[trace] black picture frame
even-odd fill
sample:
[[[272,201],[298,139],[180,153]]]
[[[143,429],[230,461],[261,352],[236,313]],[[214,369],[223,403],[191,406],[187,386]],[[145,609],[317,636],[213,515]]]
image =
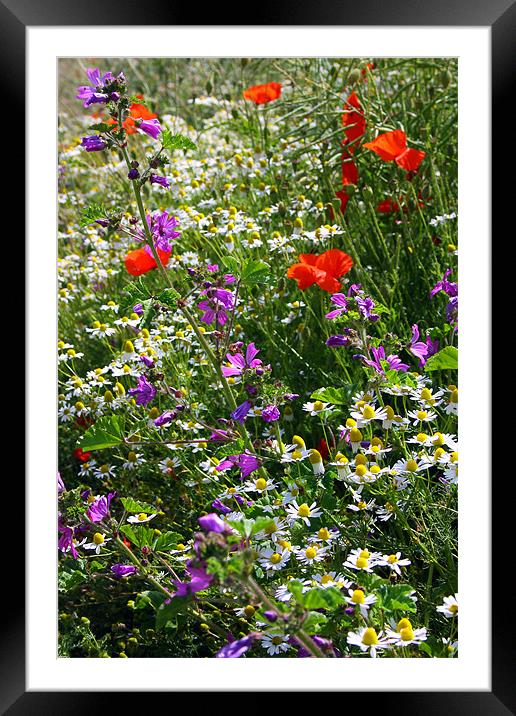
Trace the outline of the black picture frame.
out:
[[[492,236],[505,219],[513,198],[512,182],[502,177],[507,164],[513,167],[514,146],[502,148],[502,137],[514,131],[507,123],[507,110],[511,106],[514,46],[516,34],[516,4],[510,0],[435,0],[426,3],[403,0],[362,0],[358,3],[333,0],[320,0],[314,5],[296,0],[263,0],[253,16],[235,23],[220,22],[233,14],[215,4],[198,9],[157,0],[148,0],[144,3],[124,0],[0,0],[0,68],[5,127],[11,135],[14,130],[21,138],[25,105],[25,33],[27,27],[58,26],[194,25],[201,13],[204,26],[224,25],[439,26],[482,26],[491,28],[492,60]],[[0,711],[15,716],[23,714],[59,714],[106,713],[108,708],[120,710],[120,693],[104,692],[69,692],[27,692],[25,682],[25,612],[22,598],[25,572],[22,559],[23,530],[17,527],[17,549],[4,554],[4,593],[8,598],[2,614],[0,669]],[[448,714],[457,712],[474,715],[504,716],[516,713],[514,639],[509,638],[515,631],[509,615],[495,610],[492,616],[492,692],[441,691],[415,692],[369,692],[365,703],[356,692],[347,692],[342,706],[349,710],[349,698],[360,708],[375,709],[380,713]],[[4,199],[16,221],[17,251],[22,252],[20,221],[26,209],[20,205],[20,187],[25,183],[24,150],[20,147],[12,160],[3,165],[8,188]],[[510,545],[510,516],[503,520],[492,512],[492,545]],[[9,485],[9,504],[23,506],[25,499],[23,482],[17,479]],[[149,698],[155,695],[132,692],[130,708],[149,707]],[[489,572],[479,568],[479,579],[489,578]],[[478,605],[484,619],[486,606]],[[479,96],[479,102],[490,101]]]

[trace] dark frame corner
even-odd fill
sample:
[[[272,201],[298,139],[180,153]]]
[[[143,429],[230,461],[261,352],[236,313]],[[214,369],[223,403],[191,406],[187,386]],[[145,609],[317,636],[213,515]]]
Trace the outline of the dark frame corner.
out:
[[[498,223],[501,231],[513,198],[514,181],[501,179],[506,166],[515,167],[509,156],[515,152],[514,147],[496,147],[495,142],[513,132],[507,117],[512,98],[511,81],[514,77],[514,39],[516,35],[516,4],[511,0],[492,0],[485,2],[466,0],[435,0],[431,3],[413,3],[406,0],[386,0],[381,4],[374,0],[363,0],[359,3],[331,0],[320,0],[315,8],[311,3],[291,0],[266,0],[260,7],[261,15],[228,24],[269,25],[331,25],[482,26],[491,28],[492,50],[492,175],[495,187],[492,193],[493,236]],[[9,112],[9,132],[13,133],[14,117],[25,116],[25,32],[27,26],[75,26],[96,24],[111,25],[196,25],[193,11],[157,0],[148,0],[144,3],[130,3],[125,0],[39,0],[0,0],[0,71],[2,75],[3,105]],[[514,685],[514,642],[508,639],[507,622],[493,612],[492,623],[492,692],[401,692],[368,693],[368,708],[373,700],[384,713],[417,713],[421,716],[461,712],[472,716],[508,716],[516,713],[516,699]],[[93,708],[102,714],[106,708],[119,706],[120,693],[88,692],[83,700],[71,692],[27,692],[25,682],[25,615],[23,606],[12,605],[3,613],[2,652],[0,663],[0,712],[16,716],[31,714],[90,714]],[[24,152],[10,166],[7,205],[11,214],[24,180]],[[511,543],[509,533],[510,519],[493,519],[492,545],[507,545]],[[25,583],[24,566],[16,549],[8,555],[9,578],[19,586]],[[204,26],[223,24],[217,5],[203,9]],[[11,484],[15,504],[24,504],[24,486],[20,480],[16,485]],[[131,708],[144,698],[148,707],[149,694],[131,693]],[[24,215],[24,206],[20,206],[15,232],[19,235],[19,217]],[[479,578],[485,577],[479,567]],[[346,705],[352,693],[346,694]]]

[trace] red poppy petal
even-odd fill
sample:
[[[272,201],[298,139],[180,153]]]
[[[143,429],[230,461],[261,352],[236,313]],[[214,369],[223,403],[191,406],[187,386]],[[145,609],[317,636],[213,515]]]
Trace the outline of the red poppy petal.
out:
[[[382,160],[387,161],[392,161],[406,150],[406,134],[401,130],[394,130],[394,131],[382,134],[377,137],[371,142],[364,143],[362,147],[369,149],[379,155]]]
[[[350,256],[339,249],[334,248],[320,255],[317,260],[316,267],[324,271],[332,277],[336,279],[339,278],[348,272],[353,267],[353,262]]]
[[[407,171],[417,171],[426,154],[424,151],[411,148],[408,148],[396,158],[396,164]]]

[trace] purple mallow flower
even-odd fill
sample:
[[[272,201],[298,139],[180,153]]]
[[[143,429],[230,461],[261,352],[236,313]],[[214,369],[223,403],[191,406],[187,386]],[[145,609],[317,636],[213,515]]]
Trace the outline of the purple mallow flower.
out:
[[[221,519],[216,513],[211,513],[198,518],[198,521],[202,529],[208,532],[213,532],[223,534],[231,533],[232,531],[228,524]]]
[[[156,389],[147,379],[143,374],[138,379],[138,383],[137,387],[129,390],[127,394],[134,396],[138,405],[148,405],[156,395]]]
[[[368,359],[363,355],[356,356],[362,359],[364,363],[374,368],[379,374],[384,374],[384,369],[382,365],[382,361],[386,361],[388,365],[389,370],[407,371],[409,367],[407,364],[402,363],[402,362],[398,355],[392,354],[386,357],[384,346],[379,346],[378,348],[374,347],[371,348],[371,352],[373,356],[373,359]]]
[[[89,152],[98,151],[104,150],[107,146],[107,144],[103,138],[98,135],[93,135],[88,137],[83,137],[81,141],[81,145]]]
[[[241,473],[241,479],[245,479],[247,477],[253,472],[259,469],[260,463],[257,457],[249,453],[246,452],[241,454],[228,456],[227,458],[218,464],[216,468],[219,472],[235,466],[239,466]]]
[[[447,269],[442,280],[437,283],[432,289],[430,293],[431,298],[441,291],[445,293],[450,299],[450,300],[446,308],[446,317],[449,324],[457,328],[458,314],[458,287],[457,283],[448,281],[448,276],[452,273],[451,269]]]
[[[241,404],[230,414],[232,419],[242,424],[244,423],[246,417],[250,410],[252,406],[251,402],[246,400]]]
[[[196,307],[204,312],[200,320],[209,325],[215,322],[222,326],[225,325],[228,319],[228,311],[232,311],[234,307],[234,296],[232,292],[219,288],[211,287],[204,290],[201,294],[206,296],[206,300],[201,301]]]
[[[341,347],[349,345],[350,339],[342,334],[338,334],[329,337],[326,342],[326,345],[331,348]]]
[[[91,521],[95,523],[103,521],[109,514],[109,510],[111,501],[116,494],[117,493],[113,492],[106,496],[102,496],[89,505],[87,512],[87,516]]]
[[[111,567],[111,571],[117,578],[121,578],[135,574],[137,571],[136,567],[132,565],[125,565],[118,563]]]
[[[326,314],[326,319],[331,319],[335,318],[339,316],[343,313],[347,313],[348,309],[348,302],[345,295],[341,293],[336,293],[331,296],[331,302],[338,306],[338,308]]]
[[[221,370],[225,377],[237,376],[241,376],[245,370],[255,368],[262,365],[262,361],[255,356],[260,352],[256,348],[254,342],[251,342],[247,348],[245,358],[242,353],[231,354],[229,353],[225,355],[230,365],[228,366],[222,366]]]
[[[267,423],[277,421],[280,417],[280,412],[276,405],[269,405],[262,410],[261,418]]]
[[[210,586],[214,578],[212,574],[208,574],[203,566],[193,567],[189,562],[186,569],[187,574],[192,578],[189,582],[184,582],[173,580],[173,584],[177,587],[177,590],[173,596],[178,597],[187,596],[203,590]]]
[[[154,139],[156,139],[162,131],[161,125],[157,119],[141,120],[136,119],[135,122],[136,126],[142,131],[150,136]]]
[[[250,649],[258,635],[257,633],[252,633],[238,640],[230,642],[217,652],[216,658],[237,658],[241,656]]]
[[[419,328],[417,324],[412,325],[412,336],[411,343],[409,347],[409,351],[418,358],[420,367],[423,367],[426,363],[428,358],[436,353],[439,349],[439,342],[437,339],[433,341],[430,335],[426,336],[425,342],[419,341],[420,335]]]
[[[162,251],[169,252],[172,250],[172,241],[180,236],[180,232],[176,230],[178,226],[178,221],[176,217],[166,212],[158,212],[153,214],[147,214],[146,219],[147,225],[153,239],[154,245]],[[138,228],[136,234],[140,240],[145,241],[146,237],[144,231]],[[144,249],[152,256],[152,251],[148,245]]]
[[[113,82],[114,78],[111,72],[107,72],[101,76],[99,68],[87,68],[86,73],[91,84],[91,86],[86,85],[78,87],[77,99],[83,100],[83,106],[87,107],[92,104],[99,103],[107,103],[111,97],[107,93],[102,91],[106,85]]]
[[[170,188],[170,183],[168,179],[166,177],[157,175],[153,173],[151,173],[150,178],[150,183],[153,184],[158,184],[166,188]]]
[[[374,321],[378,320],[379,315],[372,313],[373,309],[375,308],[375,304],[373,300],[369,297],[362,298],[357,296],[355,300],[361,314],[367,319]]]
[[[164,412],[154,420],[154,426],[161,427],[171,422],[176,419],[178,414],[177,411],[168,410]]]

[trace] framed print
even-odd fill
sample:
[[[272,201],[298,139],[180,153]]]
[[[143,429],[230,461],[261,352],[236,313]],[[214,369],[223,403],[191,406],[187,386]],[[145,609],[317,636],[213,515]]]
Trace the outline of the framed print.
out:
[[[21,534],[9,550],[12,608],[5,620],[1,703],[6,713],[53,713],[108,708],[120,691],[343,691],[391,708],[436,713],[443,708],[497,714],[514,710],[507,636],[491,595],[491,545],[504,544],[504,521],[488,514],[493,494],[489,456],[491,216],[507,206],[507,183],[491,195],[490,131],[499,136],[507,97],[515,7],[446,5],[422,12],[400,5],[389,9],[389,25],[378,25],[372,6],[311,11],[275,6],[273,25],[190,25],[182,10],[109,6],[98,11],[99,25],[91,25],[93,7],[2,3],[4,85],[8,107],[26,116],[27,472],[25,495],[14,492],[9,504],[26,504],[26,602],[22,599]],[[22,178],[10,182],[9,202],[21,195]],[[503,159],[493,151],[493,178]]]

